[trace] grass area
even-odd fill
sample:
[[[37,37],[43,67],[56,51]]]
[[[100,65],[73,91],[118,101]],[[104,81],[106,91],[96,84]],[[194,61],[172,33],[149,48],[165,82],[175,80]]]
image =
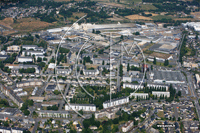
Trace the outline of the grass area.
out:
[[[160,111],[157,113],[158,117],[163,118],[164,116],[164,111]]]
[[[150,47],[154,45],[154,43],[150,43],[150,44],[146,46],[146,47],[141,50],[145,51],[148,50]]]
[[[171,18],[172,19],[174,18],[171,16],[162,15],[158,15],[156,16],[155,16],[150,17],[154,20],[169,19]]]

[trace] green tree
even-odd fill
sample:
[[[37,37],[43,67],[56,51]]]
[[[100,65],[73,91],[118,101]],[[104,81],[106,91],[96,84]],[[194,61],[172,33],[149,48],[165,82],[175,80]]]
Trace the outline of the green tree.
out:
[[[130,66],[128,62],[127,69],[128,72],[130,70]]]
[[[124,65],[120,64],[119,73],[119,74],[122,78],[123,74],[123,66]]]
[[[154,64],[156,64],[156,57],[154,57],[153,65]]]
[[[169,61],[166,59],[164,62],[164,66],[168,66],[169,65]]]

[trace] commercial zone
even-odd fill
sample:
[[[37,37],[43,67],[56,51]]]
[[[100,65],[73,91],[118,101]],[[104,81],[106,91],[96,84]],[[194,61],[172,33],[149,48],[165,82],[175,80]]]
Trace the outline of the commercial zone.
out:
[[[183,74],[179,71],[162,70],[161,70],[157,70],[159,71],[154,71],[153,75],[153,79],[155,83],[164,83],[162,82],[169,83],[176,83],[174,84],[179,83],[185,83],[185,78]]]

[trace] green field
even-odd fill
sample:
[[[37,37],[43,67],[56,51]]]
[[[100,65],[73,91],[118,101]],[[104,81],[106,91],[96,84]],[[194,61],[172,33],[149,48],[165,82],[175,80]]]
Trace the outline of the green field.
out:
[[[169,19],[171,18],[172,19],[174,18],[171,16],[159,15],[157,16],[152,16],[151,18],[154,20]]]

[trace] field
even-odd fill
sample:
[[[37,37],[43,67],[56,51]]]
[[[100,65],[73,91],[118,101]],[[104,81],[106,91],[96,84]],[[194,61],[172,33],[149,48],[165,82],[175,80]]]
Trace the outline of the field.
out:
[[[14,29],[20,31],[20,32],[23,31],[35,31],[35,29],[40,30],[48,27],[54,25],[54,24],[49,23],[41,21],[38,18],[37,20],[33,18],[23,18],[19,20],[16,21],[18,22],[14,22],[13,18],[5,18],[5,19],[0,21],[0,25],[2,25],[10,29]],[[11,30],[10,31],[6,31],[9,32],[6,34],[10,33],[14,33]]]
[[[171,16],[162,15],[158,15],[156,16],[155,16],[150,17],[154,20],[169,19],[171,18],[172,19],[174,18]]]
[[[163,118],[164,116],[164,112],[163,111],[159,111],[157,115],[159,116],[157,117]]]
[[[130,15],[128,16],[124,16],[127,18],[131,20],[152,20],[152,18],[148,17],[146,17],[138,15]]]
[[[37,20],[33,18],[23,18],[19,20],[18,19],[17,23],[12,23],[11,26],[15,29],[21,31],[34,31],[36,29],[38,30],[43,29],[52,25],[53,25],[53,24],[41,21],[38,19]]]

